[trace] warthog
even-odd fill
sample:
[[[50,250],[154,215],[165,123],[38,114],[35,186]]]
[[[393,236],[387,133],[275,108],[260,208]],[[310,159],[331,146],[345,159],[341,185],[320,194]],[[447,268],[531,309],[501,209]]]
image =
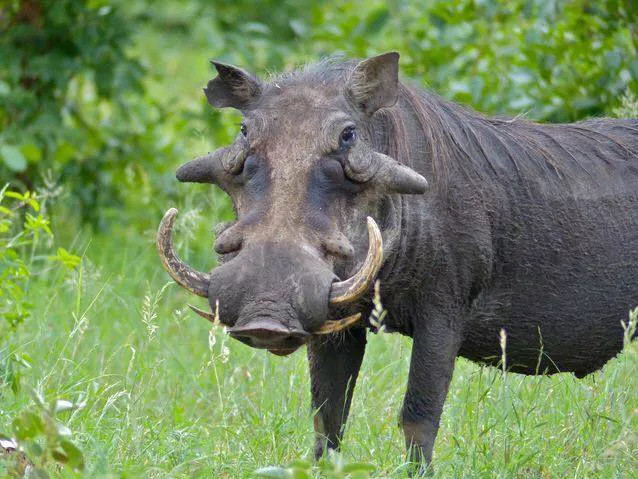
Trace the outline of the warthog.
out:
[[[310,365],[317,456],[339,445],[365,348],[374,280],[379,279],[386,329],[413,338],[409,377],[400,419],[412,460],[429,462],[457,355],[496,366],[501,359],[500,330],[507,335],[507,369],[524,374],[571,372],[580,378],[600,368],[623,348],[622,320],[638,301],[638,120],[600,119],[571,124],[543,125],[520,118],[510,119],[486,117],[398,81],[398,54],[393,52],[364,60],[329,60],[263,82],[236,67],[214,62],[218,74],[204,89],[209,103],[216,108],[231,107],[243,112],[243,122],[233,144],[183,165],[176,173],[179,181],[216,184],[231,196],[238,220],[219,229],[215,245],[221,264],[210,273],[198,272],[177,259],[171,244],[171,229],[177,210],[168,210],[158,230],[158,249],[167,270],[176,282],[215,305],[230,335],[248,345],[285,356],[305,344]],[[196,310],[210,320],[213,313]]]

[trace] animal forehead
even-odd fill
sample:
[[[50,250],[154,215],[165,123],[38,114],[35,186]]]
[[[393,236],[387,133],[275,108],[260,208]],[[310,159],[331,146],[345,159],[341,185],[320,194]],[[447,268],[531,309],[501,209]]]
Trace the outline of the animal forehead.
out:
[[[275,83],[268,90],[261,100],[258,109],[259,115],[268,122],[276,121],[277,122],[297,124],[301,122],[316,122],[320,124],[328,115],[340,110],[339,94],[335,89],[318,86],[299,85],[287,86],[279,86]]]

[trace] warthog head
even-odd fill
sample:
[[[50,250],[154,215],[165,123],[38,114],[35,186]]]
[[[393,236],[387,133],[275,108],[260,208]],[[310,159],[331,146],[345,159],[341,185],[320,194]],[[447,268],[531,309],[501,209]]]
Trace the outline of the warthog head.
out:
[[[276,354],[289,354],[307,341],[311,335],[332,333],[359,320],[360,314],[350,306],[369,290],[383,262],[382,235],[373,217],[384,194],[423,194],[428,184],[423,177],[380,151],[385,132],[375,130],[375,113],[396,103],[398,95],[398,53],[389,53],[356,63],[344,63],[338,76],[323,74],[320,70],[294,73],[265,84],[239,68],[214,62],[218,76],[208,83],[204,93],[212,106],[237,108],[244,115],[240,130],[233,144],[184,164],[177,172],[178,181],[216,184],[232,198],[237,220],[219,232],[215,245],[221,264],[210,273],[198,272],[180,261],[172,250],[171,229],[177,211],[173,208],[166,213],[158,231],[158,249],[165,267],[175,281],[193,293],[208,298],[212,309],[218,304],[219,319],[228,326],[230,335],[251,346],[267,349]],[[211,320],[211,313],[195,310]]]

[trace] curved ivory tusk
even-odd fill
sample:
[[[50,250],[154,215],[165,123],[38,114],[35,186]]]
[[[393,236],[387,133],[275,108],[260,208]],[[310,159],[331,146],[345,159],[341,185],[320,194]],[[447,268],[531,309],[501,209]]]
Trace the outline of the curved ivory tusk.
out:
[[[215,315],[213,313],[209,313],[192,305],[188,304],[189,307],[192,311],[216,325],[220,323],[219,322]]]
[[[373,282],[382,264],[383,256],[383,246],[381,233],[374,219],[368,216],[367,221],[369,242],[369,246],[367,256],[360,270],[351,277],[346,280],[332,284],[330,292],[330,305],[337,306],[353,302],[369,289]]]
[[[349,327],[358,322],[361,318],[361,313],[357,313],[355,314],[339,320],[330,320],[325,322],[317,331],[313,332],[313,335],[323,335],[332,334],[340,331]]]
[[[186,289],[193,293],[203,297],[208,297],[208,290],[210,283],[210,275],[196,270],[179,260],[174,251],[171,237],[173,224],[178,211],[174,208],[170,208],[165,214],[158,229],[156,242],[158,253],[164,267],[174,281]]]

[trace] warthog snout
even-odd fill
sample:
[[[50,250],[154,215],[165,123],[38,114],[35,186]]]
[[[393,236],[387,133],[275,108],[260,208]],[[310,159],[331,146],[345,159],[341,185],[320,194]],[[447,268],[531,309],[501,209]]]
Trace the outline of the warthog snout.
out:
[[[158,230],[157,245],[164,266],[176,282],[195,294],[208,298],[212,309],[218,308],[218,318],[226,325],[230,326],[229,334],[248,345],[282,355],[289,354],[301,346],[313,335],[331,334],[348,327],[360,320],[360,313],[337,320],[329,320],[331,307],[340,307],[356,300],[369,289],[381,265],[383,253],[381,234],[374,220],[368,217],[368,252],[358,271],[348,279],[340,282],[323,256],[293,242],[265,242],[242,249],[236,257],[208,273],[198,272],[179,260],[173,251],[171,233],[177,211],[171,208],[165,215]],[[195,312],[212,321],[216,319],[214,315],[193,307]]]
[[[232,327],[228,332],[234,338],[252,347],[263,349],[268,349],[269,351],[279,355],[286,355],[291,353],[304,344],[311,334],[301,329],[295,328],[291,329],[283,325],[280,321],[269,318],[254,320],[247,324]]]

